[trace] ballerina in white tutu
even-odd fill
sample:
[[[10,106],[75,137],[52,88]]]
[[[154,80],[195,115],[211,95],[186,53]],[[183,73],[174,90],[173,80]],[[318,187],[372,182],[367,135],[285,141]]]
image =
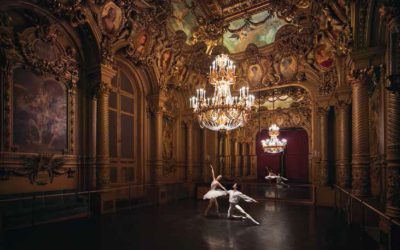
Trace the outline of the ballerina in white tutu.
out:
[[[270,171],[267,167],[268,173],[267,177],[266,175],[265,178],[266,179],[270,182],[272,180],[276,179],[277,177],[278,176],[274,173],[273,172],[271,169]]]
[[[247,202],[252,202],[259,203],[256,200],[244,194],[237,190],[237,183],[236,183],[232,186],[232,190],[228,190],[229,197],[229,201],[230,205],[228,210],[227,217],[230,218],[250,219],[251,221],[257,225],[261,224],[253,218],[247,213],[238,205],[240,200],[242,199]],[[242,215],[242,216],[233,215],[234,210],[238,210]]]
[[[212,165],[210,165],[211,170],[212,174],[213,180],[211,183],[211,187],[209,191],[203,196],[203,199],[209,199],[209,203],[204,213],[204,216],[207,216],[208,214],[209,209],[211,208],[214,203],[215,205],[217,214],[219,215],[219,205],[217,199],[218,197],[226,195],[227,190],[226,189],[219,181],[222,179],[222,175],[218,175],[215,179],[215,174]],[[217,189],[218,187],[222,189]]]

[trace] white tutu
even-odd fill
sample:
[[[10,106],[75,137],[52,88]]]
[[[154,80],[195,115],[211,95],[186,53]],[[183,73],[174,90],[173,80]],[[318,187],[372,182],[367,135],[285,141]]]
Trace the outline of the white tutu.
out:
[[[203,197],[204,201],[206,199],[211,199],[216,198],[221,196],[225,196],[227,193],[225,191],[221,190],[211,190],[207,192]]]

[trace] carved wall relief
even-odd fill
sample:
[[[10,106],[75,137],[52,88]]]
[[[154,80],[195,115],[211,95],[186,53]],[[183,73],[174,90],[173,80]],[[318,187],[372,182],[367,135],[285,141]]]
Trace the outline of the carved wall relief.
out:
[[[64,159],[55,157],[54,154],[46,153],[41,153],[34,156],[22,156],[21,159],[23,162],[23,167],[14,168],[10,167],[0,167],[0,180],[8,180],[12,176],[19,176],[26,177],[30,180],[31,184],[41,185],[45,185],[53,182],[54,177],[63,175],[67,175],[68,179],[74,177],[75,172],[72,168],[68,168],[64,167]]]

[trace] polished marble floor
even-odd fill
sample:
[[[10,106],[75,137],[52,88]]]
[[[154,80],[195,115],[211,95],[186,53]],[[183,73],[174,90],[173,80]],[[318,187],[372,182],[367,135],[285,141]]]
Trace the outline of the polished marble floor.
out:
[[[6,232],[3,237],[2,248],[7,249],[73,250],[82,249],[113,249],[118,250],[127,249],[131,250],[146,249],[273,249],[376,249],[375,245],[366,238],[361,238],[356,229],[348,228],[330,208],[316,208],[312,206],[296,205],[278,202],[261,202],[257,204],[243,204],[243,208],[262,224],[258,226],[248,221],[225,219],[226,212],[219,217],[213,214],[206,218],[202,214],[207,202],[199,201],[181,201],[175,203],[120,212],[116,214],[104,216],[100,219],[80,220],[37,226],[33,228],[15,230]],[[226,211],[227,203],[225,199],[221,205],[221,211]]]

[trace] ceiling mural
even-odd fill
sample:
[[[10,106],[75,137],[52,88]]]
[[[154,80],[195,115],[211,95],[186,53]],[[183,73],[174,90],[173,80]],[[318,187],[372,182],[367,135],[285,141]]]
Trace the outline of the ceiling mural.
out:
[[[231,22],[228,27],[226,32],[224,34],[224,46],[232,53],[237,53],[242,52],[246,49],[248,45],[252,43],[259,47],[262,47],[269,44],[273,43],[275,39],[275,36],[279,28],[288,23],[283,20],[268,12],[268,11],[264,11],[246,18],[239,19]]]
[[[215,28],[223,29],[223,40],[224,46],[228,49],[230,53],[239,53],[244,51],[249,44],[254,44],[260,47],[273,43],[278,29],[288,23],[285,20],[266,10],[238,19],[231,20],[226,19],[222,16],[215,16],[214,18],[206,17],[197,4],[191,0],[182,1],[178,0],[172,0],[172,13],[168,19],[168,28],[174,31],[183,31],[188,37],[186,44],[193,44],[201,40],[205,42],[209,47],[208,52],[211,46],[215,46],[222,39],[222,35],[215,34],[211,36],[200,33],[209,32],[212,30],[212,26],[220,26]],[[208,31],[203,31],[205,25]]]
[[[172,0],[172,15],[168,19],[167,24],[171,30],[177,31],[182,30],[186,34],[188,38],[186,42],[190,45],[192,43],[193,31],[198,27],[198,23],[195,15],[193,11],[192,12],[193,6],[191,0],[186,0],[182,1],[178,0]]]

